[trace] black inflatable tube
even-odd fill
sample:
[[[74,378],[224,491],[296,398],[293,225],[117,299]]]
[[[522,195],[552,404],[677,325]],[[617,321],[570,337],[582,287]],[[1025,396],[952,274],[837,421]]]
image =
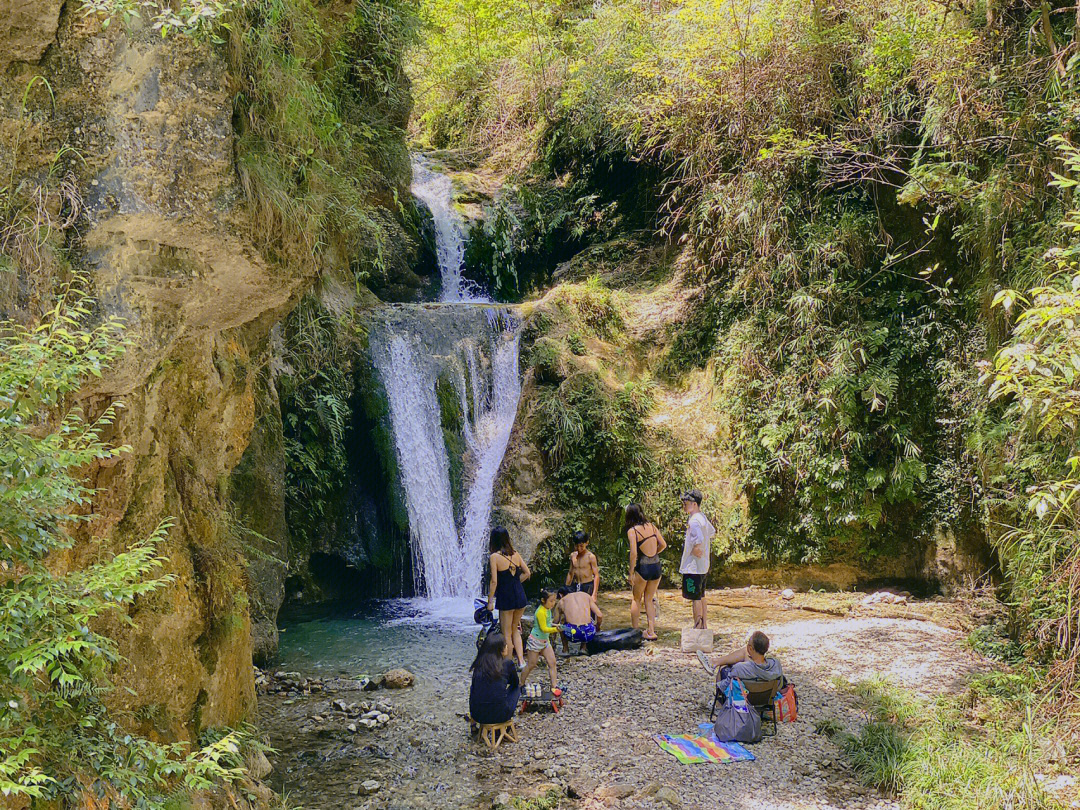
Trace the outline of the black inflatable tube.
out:
[[[598,632],[591,641],[587,642],[586,649],[590,655],[614,650],[636,649],[641,646],[643,639],[641,630],[632,628],[622,628]]]

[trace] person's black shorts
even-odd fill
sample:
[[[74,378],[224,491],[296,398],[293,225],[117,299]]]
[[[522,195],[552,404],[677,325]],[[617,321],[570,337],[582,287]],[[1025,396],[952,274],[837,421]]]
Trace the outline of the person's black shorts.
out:
[[[582,583],[576,583],[570,586],[571,592],[581,592],[589,594],[590,596],[594,595],[595,580]]]
[[[682,584],[682,593],[684,598],[691,601],[699,600],[704,598],[705,594],[705,574],[684,574]]]

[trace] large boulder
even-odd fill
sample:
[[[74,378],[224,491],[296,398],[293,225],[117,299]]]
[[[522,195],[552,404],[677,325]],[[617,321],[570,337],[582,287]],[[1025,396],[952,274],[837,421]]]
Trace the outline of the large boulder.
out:
[[[402,689],[412,687],[415,682],[415,677],[412,673],[405,669],[397,668],[384,673],[382,682],[383,688],[394,689]]]

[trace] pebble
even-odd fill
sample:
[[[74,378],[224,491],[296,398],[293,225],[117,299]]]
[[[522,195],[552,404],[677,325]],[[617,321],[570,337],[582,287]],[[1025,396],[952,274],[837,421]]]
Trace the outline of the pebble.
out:
[[[456,810],[513,806],[513,799],[540,796],[545,783],[554,785],[583,807],[647,810],[739,806],[746,810],[795,806],[818,810],[897,810],[896,803],[855,782],[833,738],[815,732],[815,720],[832,719],[846,732],[857,732],[864,719],[851,697],[830,681],[832,673],[853,682],[877,672],[916,689],[934,681],[925,676],[943,668],[961,673],[971,658],[957,646],[955,635],[929,622],[867,617],[846,620],[789,618],[777,608],[775,623],[763,627],[773,639],[773,648],[799,693],[799,722],[780,724],[779,733],[752,748],[758,761],[719,767],[681,765],[651,742],[653,734],[691,732],[706,718],[711,697],[708,677],[694,658],[660,643],[649,658],[643,650],[559,661],[560,678],[571,687],[561,713],[539,712],[516,718],[520,743],[505,742],[494,752],[467,738],[461,716],[467,709],[467,687],[425,679],[412,690],[396,693],[393,708],[381,700],[365,705],[345,704],[358,726],[393,718],[380,733],[341,740],[342,716],[333,702],[335,685],[319,698],[306,694],[288,706],[283,692],[260,704],[263,727],[269,730],[275,770],[297,785],[310,806],[351,808],[358,804],[377,810],[410,810],[433,807]],[[734,648],[757,622],[733,611],[717,634],[718,649]],[[347,793],[360,777],[380,780],[382,790],[363,801],[349,800]],[[331,733],[325,738],[306,728],[315,715],[325,716]],[[296,692],[314,692],[312,680],[295,674],[288,686]],[[765,794],[748,793],[746,784],[764,785]]]

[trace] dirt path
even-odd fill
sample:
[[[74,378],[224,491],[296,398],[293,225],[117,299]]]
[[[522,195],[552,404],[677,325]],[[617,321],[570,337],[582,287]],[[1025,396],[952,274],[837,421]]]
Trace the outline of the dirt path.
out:
[[[518,720],[521,741],[490,752],[468,740],[460,715],[467,710],[467,677],[457,662],[440,677],[426,679],[411,690],[373,693],[374,698],[393,702],[392,720],[385,728],[352,734],[344,717],[331,717],[333,698],[356,700],[368,693],[259,698],[263,726],[277,750],[271,781],[296,803],[312,809],[491,808],[510,797],[541,795],[553,786],[569,795],[560,806],[585,810],[608,807],[648,809],[738,807],[742,810],[893,807],[892,802],[856,784],[832,740],[815,732],[815,721],[833,717],[848,730],[856,730],[862,719],[850,696],[836,687],[837,679],[856,681],[876,674],[924,692],[959,689],[966,677],[986,664],[960,645],[961,633],[924,619],[878,616],[870,608],[855,616],[836,616],[785,607],[775,592],[720,592],[711,598],[710,620],[717,632],[718,651],[741,645],[750,629],[764,629],[800,697],[799,720],[753,747],[756,762],[727,765],[682,765],[655,745],[652,734],[692,732],[707,717],[712,683],[694,656],[678,652],[678,631],[690,614],[675,592],[661,594],[660,642],[636,651],[560,659],[560,681],[568,685],[567,704],[561,714],[530,714]],[[601,599],[609,627],[627,624],[628,595],[617,594]],[[911,608],[918,615],[949,614],[951,606],[940,602]],[[368,778],[379,782],[379,791],[367,796],[353,790]],[[850,599],[836,602],[838,612],[847,611]]]

